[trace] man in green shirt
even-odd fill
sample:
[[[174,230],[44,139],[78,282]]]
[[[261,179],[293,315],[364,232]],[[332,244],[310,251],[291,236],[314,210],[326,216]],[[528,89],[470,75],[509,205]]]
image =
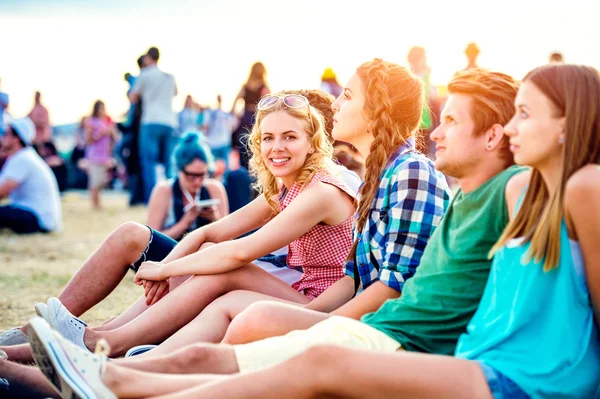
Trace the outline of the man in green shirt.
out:
[[[361,306],[343,306],[329,315],[304,308],[277,303],[259,303],[251,306],[232,322],[224,342],[238,345],[193,345],[167,356],[131,358],[105,364],[102,380],[117,394],[136,391],[139,396],[153,394],[159,385],[161,393],[177,391],[176,385],[168,387],[161,375],[135,371],[131,369],[168,373],[215,373],[226,374],[259,370],[282,362],[312,346],[329,343],[358,348],[391,352],[399,349],[440,354],[452,354],[459,336],[476,310],[487,280],[491,262],[487,254],[508,223],[508,208],[515,205],[506,202],[504,193],[508,179],[524,169],[514,166],[503,128],[514,114],[514,100],[518,86],[515,80],[504,74],[475,69],[457,73],[448,86],[450,95],[442,115],[441,125],[430,135],[437,145],[436,168],[458,180],[459,189],[443,220],[430,239],[415,275],[405,283],[400,297],[378,303],[379,310],[365,315],[360,313]],[[376,299],[360,294],[352,301],[370,303],[362,309],[371,307]],[[111,381],[120,381],[112,387]]]

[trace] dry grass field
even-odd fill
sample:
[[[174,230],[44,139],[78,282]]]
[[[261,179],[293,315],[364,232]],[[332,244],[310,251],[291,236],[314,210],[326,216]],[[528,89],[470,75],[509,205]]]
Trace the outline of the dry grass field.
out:
[[[62,200],[64,225],[61,233],[39,234],[19,236],[7,230],[0,230],[0,331],[19,325],[35,314],[34,309],[36,303],[57,295],[87,258],[110,232],[122,223],[128,221],[145,222],[145,208],[141,207],[128,208],[126,193],[107,192],[103,198],[104,209],[100,211],[92,211],[85,193],[73,192],[65,194]],[[132,283],[133,274],[129,273],[116,290],[101,304],[84,315],[82,319],[95,324],[120,313],[142,293],[140,288]]]

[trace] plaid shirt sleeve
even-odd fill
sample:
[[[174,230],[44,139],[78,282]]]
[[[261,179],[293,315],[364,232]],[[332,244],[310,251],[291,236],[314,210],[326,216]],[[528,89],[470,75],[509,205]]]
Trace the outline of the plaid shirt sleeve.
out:
[[[377,228],[373,238],[380,244],[382,259],[377,259],[379,266],[379,280],[389,287],[401,292],[405,281],[415,273],[428,240],[441,221],[450,201],[451,193],[443,176],[435,170],[430,161],[419,156],[400,163],[392,173],[388,186],[389,208],[381,211],[387,211],[387,215],[382,219],[384,226]]]

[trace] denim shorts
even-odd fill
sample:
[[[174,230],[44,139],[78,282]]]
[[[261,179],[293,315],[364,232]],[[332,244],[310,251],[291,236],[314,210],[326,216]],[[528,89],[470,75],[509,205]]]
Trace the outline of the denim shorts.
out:
[[[484,362],[478,362],[483,371],[489,387],[494,399],[531,399],[519,386],[506,376],[483,363]]]
[[[150,231],[150,237],[146,249],[141,253],[139,258],[129,266],[136,273],[142,263],[148,261],[162,261],[173,249],[177,245],[177,241],[147,226]]]

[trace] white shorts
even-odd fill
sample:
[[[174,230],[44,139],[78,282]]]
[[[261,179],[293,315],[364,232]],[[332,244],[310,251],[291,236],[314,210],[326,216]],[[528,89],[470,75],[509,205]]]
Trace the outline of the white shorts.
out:
[[[88,185],[90,189],[99,188],[103,188],[106,183],[106,176],[108,167],[105,165],[90,162],[87,167],[88,177]]]
[[[402,347],[399,343],[384,333],[368,325],[354,319],[338,316],[333,316],[321,322],[306,330],[299,330],[293,331],[283,336],[274,337],[242,345],[233,345],[240,373],[245,373],[264,369],[283,362],[303,352],[310,347],[322,344],[334,344],[346,347],[384,352],[394,352]]]

